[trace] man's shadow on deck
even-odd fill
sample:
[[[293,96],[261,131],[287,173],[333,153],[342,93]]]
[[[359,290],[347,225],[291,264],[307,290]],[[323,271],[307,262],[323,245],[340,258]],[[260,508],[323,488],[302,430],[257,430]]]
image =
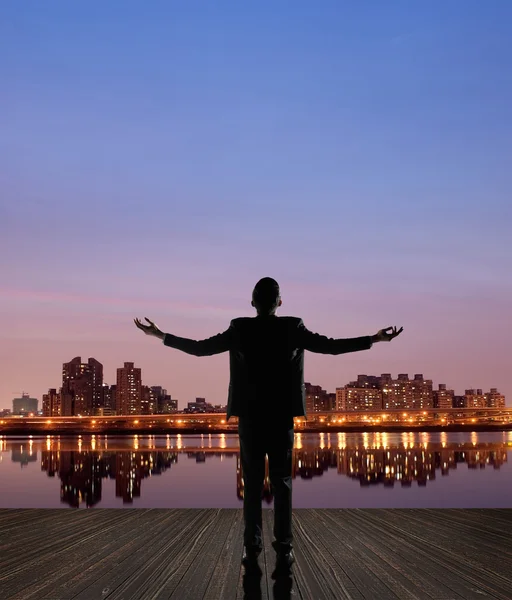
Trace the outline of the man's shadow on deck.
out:
[[[263,573],[261,568],[257,562],[246,565],[244,569],[243,580],[244,600],[262,600],[262,577]],[[293,580],[291,572],[275,572],[272,576],[274,582],[272,589],[272,596],[273,600],[291,600],[292,596]]]

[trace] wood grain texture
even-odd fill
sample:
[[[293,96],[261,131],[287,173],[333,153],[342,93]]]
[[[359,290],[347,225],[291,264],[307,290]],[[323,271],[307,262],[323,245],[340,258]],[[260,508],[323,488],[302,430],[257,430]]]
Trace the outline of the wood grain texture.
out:
[[[242,509],[1,509],[0,514],[0,600],[215,600],[253,598],[264,600],[283,598],[302,600],[346,599],[355,600],[512,600],[512,509],[298,509],[293,512],[296,561],[290,577],[272,578],[276,558],[272,546],[273,510],[263,509],[264,550],[259,558],[261,573],[248,571],[241,565],[243,521]]]

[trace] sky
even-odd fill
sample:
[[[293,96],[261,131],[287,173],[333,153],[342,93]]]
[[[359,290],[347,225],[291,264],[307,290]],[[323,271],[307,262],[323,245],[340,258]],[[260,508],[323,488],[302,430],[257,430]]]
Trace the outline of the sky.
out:
[[[228,354],[197,358],[164,346],[135,327],[133,317],[148,317],[166,332],[199,340],[225,330],[233,317],[255,315],[250,303],[252,288],[261,277],[272,276],[280,282],[283,304],[277,314],[300,316],[308,328],[333,338],[369,335],[388,325],[404,326],[404,332],[392,342],[376,344],[371,350],[340,356],[305,354],[305,379],[332,392],[362,374],[421,374],[462,394],[466,388],[498,387],[512,407],[511,347],[512,333],[512,202],[512,5],[509,1],[349,2],[271,1],[75,2],[4,0],[0,14],[0,408],[12,408],[12,399],[24,391],[40,399],[49,387],[60,387],[62,364],[77,356],[102,361],[106,383],[115,383],[117,368],[129,361],[141,368],[143,385],[163,385],[182,408],[197,397],[225,405],[229,375]]]

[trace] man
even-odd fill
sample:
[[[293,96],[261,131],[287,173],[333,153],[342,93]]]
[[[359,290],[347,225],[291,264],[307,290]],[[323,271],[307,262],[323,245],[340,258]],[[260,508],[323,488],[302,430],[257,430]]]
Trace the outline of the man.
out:
[[[244,317],[233,319],[227,330],[208,339],[197,341],[164,333],[147,317],[148,325],[143,325],[139,319],[134,320],[137,327],[147,334],[162,339],[165,345],[197,356],[205,356],[230,351],[230,379],[228,396],[227,417],[237,416],[244,491],[243,507],[244,515],[244,551],[242,561],[246,566],[254,562],[262,549],[262,515],[261,498],[264,479],[265,455],[268,454],[270,482],[274,496],[274,548],[277,554],[276,572],[289,568],[294,561],[292,546],[292,454],[294,438],[294,416],[306,416],[304,376],[304,351],[334,355],[368,349],[376,342],[389,341],[401,333],[404,328],[388,327],[371,336],[343,339],[328,338],[308,330],[301,319],[296,317],[279,317],[274,313],[282,304],[279,285],[273,278],[265,277],[258,282],[253,291],[251,304],[257,311],[257,317]]]

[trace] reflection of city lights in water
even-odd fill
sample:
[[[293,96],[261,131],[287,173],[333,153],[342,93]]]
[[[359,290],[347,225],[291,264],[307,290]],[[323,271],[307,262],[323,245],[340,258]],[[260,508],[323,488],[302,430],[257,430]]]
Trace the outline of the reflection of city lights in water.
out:
[[[79,436],[78,443],[78,450],[81,451],[82,449],[82,441],[81,436]]]
[[[136,450],[139,448],[139,444],[138,435],[135,434],[133,440],[133,445]]]
[[[345,449],[346,445],[346,433],[344,432],[338,432],[337,437],[338,448],[341,449]]]
[[[447,433],[444,431],[442,431],[440,436],[442,447],[445,448],[447,443]]]
[[[211,448],[212,448],[212,435],[213,434],[209,433],[209,443],[208,447]]]
[[[169,450],[171,446],[170,439],[170,437],[168,433],[166,436],[166,449]]]
[[[320,439],[320,448],[322,448],[322,450],[325,446],[325,435],[322,431],[319,435]]]
[[[220,447],[221,449],[225,449],[227,445],[226,444],[226,436],[223,432],[221,435],[220,433]]]
[[[300,450],[303,447],[302,442],[302,434],[299,432],[295,432],[294,435],[294,446],[295,448]]]
[[[96,440],[95,436],[92,436],[91,443],[91,448],[94,452],[96,449]]]
[[[327,448],[330,449],[331,447],[331,434],[332,433],[328,432],[327,437]]]
[[[177,437],[177,448],[178,450],[182,449],[183,445],[182,437],[181,434],[178,434]]]

